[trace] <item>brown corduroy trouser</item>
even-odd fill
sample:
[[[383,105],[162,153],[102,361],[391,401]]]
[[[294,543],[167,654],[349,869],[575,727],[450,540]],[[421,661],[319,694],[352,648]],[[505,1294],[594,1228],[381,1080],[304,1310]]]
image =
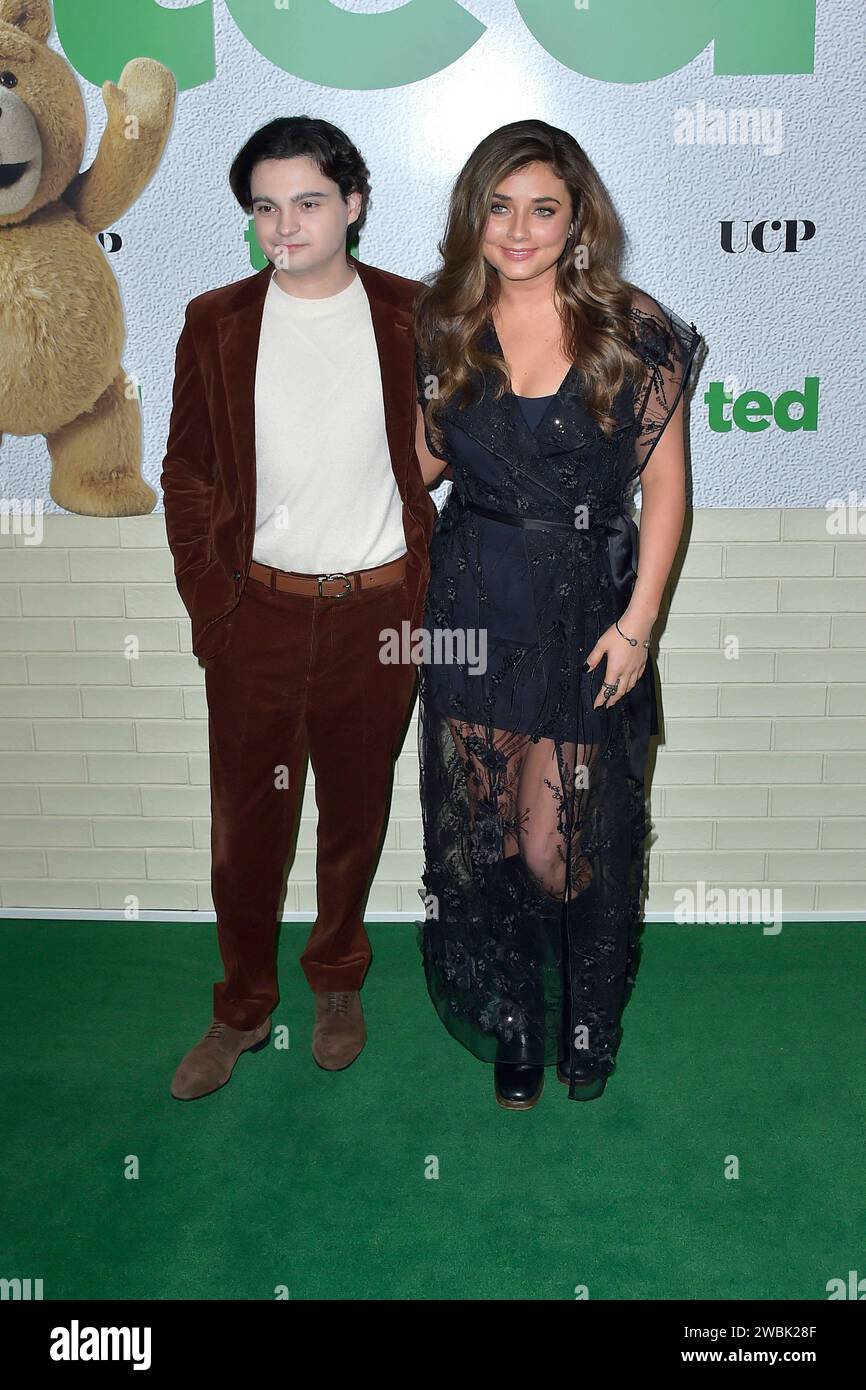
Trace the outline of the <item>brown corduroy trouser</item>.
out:
[[[278,1002],[276,951],[279,906],[286,863],[294,843],[303,794],[308,751],[314,773],[318,820],[316,872],[318,913],[300,964],[313,991],[360,989],[372,953],[362,918],[368,888],[376,867],[391,790],[394,761],[405,731],[415,689],[416,667],[380,661],[383,629],[399,630],[407,615],[406,580],[339,598],[296,596],[249,577],[236,610],[225,620],[231,624],[227,645],[205,664],[210,751],[212,890],[225,978],[214,986],[214,1017],[243,1031],[262,1023]]]

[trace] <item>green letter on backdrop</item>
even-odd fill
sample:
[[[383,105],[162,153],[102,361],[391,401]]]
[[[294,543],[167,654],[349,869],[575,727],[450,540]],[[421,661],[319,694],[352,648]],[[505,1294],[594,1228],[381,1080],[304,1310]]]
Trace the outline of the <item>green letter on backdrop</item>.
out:
[[[357,14],[339,9],[326,0],[226,0],[227,7],[244,37],[279,69],[319,85],[353,90],[394,87],[413,83],[449,67],[477,41],[486,29],[455,0],[413,0],[396,10],[381,14]],[[215,79],[212,0],[184,9],[169,10],[150,0],[54,0],[56,29],[67,58],[81,75],[98,86],[107,78],[116,81],[126,61],[137,56],[151,56],[172,70],[182,91]]]
[[[586,9],[575,3],[552,3],[548,0],[514,0],[533,37],[560,63],[583,75],[611,82],[646,82],[665,76],[687,65],[712,42],[714,46],[714,75],[737,75],[811,73],[814,66],[815,0],[602,0],[589,0]]]
[[[455,0],[412,0],[398,9],[379,14],[352,13],[335,7],[329,0],[281,0],[263,5],[262,0],[226,0],[227,6],[239,28],[258,51],[277,66],[314,84],[344,89],[390,88],[413,83],[445,69],[470,49],[486,29]]]
[[[116,82],[126,62],[135,57],[152,57],[174,72],[180,90],[189,89],[214,80],[215,74],[213,0],[183,9],[167,9],[151,0],[54,0],[55,25],[66,58],[82,77],[100,87],[106,79]]]
[[[813,72],[816,0],[589,0],[585,9],[581,0],[515,0],[516,7],[536,41],[564,66],[596,80],[630,83],[652,81],[684,67],[712,43],[715,75],[794,74]],[[397,87],[414,83],[449,67],[482,36],[486,29],[455,0],[411,0],[394,11],[364,15],[339,9],[328,0],[224,0],[245,40],[279,69],[318,85],[350,90]],[[213,0],[180,9],[168,9],[151,0],[53,0],[57,33],[68,60],[84,78],[99,86],[107,77],[116,81],[125,62],[136,56],[151,56],[173,70],[182,91],[215,79]]]

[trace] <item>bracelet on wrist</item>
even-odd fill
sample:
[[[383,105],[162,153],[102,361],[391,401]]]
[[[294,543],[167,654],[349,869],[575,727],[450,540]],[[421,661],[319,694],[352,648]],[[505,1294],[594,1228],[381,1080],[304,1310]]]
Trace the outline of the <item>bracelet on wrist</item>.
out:
[[[629,642],[630,645],[634,647],[638,645],[638,639],[627,636],[620,628],[618,620],[615,620],[615,625],[617,630],[624,639]],[[645,639],[642,643],[643,647],[648,650],[650,647],[650,641]]]

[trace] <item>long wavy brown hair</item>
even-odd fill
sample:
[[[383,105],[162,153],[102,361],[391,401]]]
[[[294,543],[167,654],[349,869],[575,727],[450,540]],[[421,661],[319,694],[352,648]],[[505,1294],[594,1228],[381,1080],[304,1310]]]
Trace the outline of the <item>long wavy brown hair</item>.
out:
[[[434,447],[444,449],[439,416],[442,404],[456,396],[458,406],[467,404],[473,395],[473,378],[491,369],[498,373],[495,400],[511,387],[508,369],[501,355],[484,351],[478,344],[499,298],[499,275],[482,254],[493,194],[503,179],[532,162],[547,164],[566,185],[572,201],[573,226],[556,266],[555,293],[561,306],[563,353],[584,373],[586,407],[606,436],[617,426],[611,407],[626,379],[641,381],[647,368],[629,344],[629,313],[639,289],[623,279],[618,270],[624,243],[624,232],[609,194],[588,157],[572,135],[541,120],[522,120],[500,127],[479,143],[460,171],[453,187],[444,237],[437,246],[443,264],[424,284],[415,301],[414,326],[420,359],[436,380],[436,391],[424,409]],[[573,253],[577,247],[584,248],[581,266]]]

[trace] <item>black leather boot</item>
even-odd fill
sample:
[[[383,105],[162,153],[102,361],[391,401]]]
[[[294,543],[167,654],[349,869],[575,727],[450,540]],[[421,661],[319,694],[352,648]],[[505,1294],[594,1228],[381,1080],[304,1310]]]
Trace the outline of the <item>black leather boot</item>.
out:
[[[599,1098],[604,1090],[606,1083],[606,1077],[598,1076],[590,1066],[575,1066],[575,1092],[574,1099],[585,1101]],[[566,1085],[570,1084],[568,1061],[557,1063],[557,1077],[559,1081]]]
[[[538,1102],[542,1094],[544,1083],[544,1067],[540,1065],[504,1062],[495,1062],[494,1067],[494,1088],[496,1099],[499,1105],[505,1108],[519,1110],[533,1108]]]
[[[592,1100],[601,1096],[605,1088],[607,1078],[598,1074],[595,1065],[577,1049],[575,1056],[574,1067],[575,1090],[573,1099],[584,1101]],[[593,901],[595,890],[595,877],[579,895],[568,902],[566,910],[566,926],[563,938],[563,961],[566,986],[572,970],[568,940],[568,935],[574,926],[575,934],[579,933],[581,918]],[[557,1078],[562,1083],[570,1087],[570,1019],[566,1011],[563,1021],[564,1027],[561,1048],[565,1056],[557,1063]]]
[[[531,1109],[539,1102],[544,1086],[544,1064],[535,1060],[540,1056],[539,1043],[531,1045],[528,1036],[516,1031],[500,1040],[497,1059],[494,1064],[494,1090],[497,1103],[504,1108],[518,1110]],[[536,890],[521,856],[516,854],[500,861],[492,867],[490,880],[493,902],[518,919],[526,910],[529,901],[537,912],[535,901]],[[529,987],[530,999],[522,998],[522,1004],[532,1022],[532,1031],[541,1033],[543,1025],[543,1001],[540,982],[530,983],[523,981],[523,992]]]

